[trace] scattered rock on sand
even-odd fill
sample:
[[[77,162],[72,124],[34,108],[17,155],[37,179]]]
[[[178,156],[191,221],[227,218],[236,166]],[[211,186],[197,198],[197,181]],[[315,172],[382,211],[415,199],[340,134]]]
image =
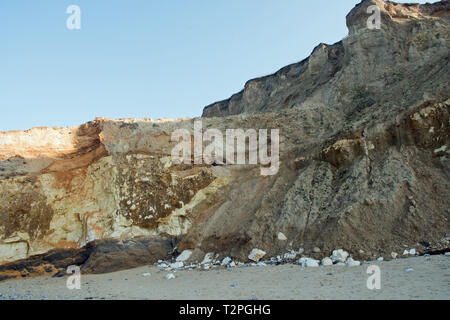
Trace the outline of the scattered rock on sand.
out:
[[[344,263],[349,255],[350,254],[342,249],[337,249],[339,250],[334,250],[332,253],[331,259],[335,262],[340,262]]]
[[[329,266],[333,265],[333,262],[331,258],[327,257],[326,257],[322,259],[321,264],[324,266]]]
[[[192,251],[190,250],[184,250],[176,259],[177,262],[184,262],[188,260],[192,254]]]
[[[232,261],[233,260],[229,257],[226,257],[222,260],[221,265],[225,265],[225,266],[230,264]]]
[[[208,253],[204,256],[204,258],[200,264],[203,264],[201,265],[206,264],[212,262],[213,256],[214,258],[214,253],[210,253],[212,252]]]
[[[170,264],[170,268],[175,269],[179,269],[183,268],[184,265],[183,262],[177,262]]]
[[[306,267],[319,267],[319,261],[311,258],[307,258],[305,263]]]
[[[297,262],[303,267],[319,267],[319,261],[312,258],[308,258],[302,257]]]
[[[283,257],[286,260],[292,260],[296,258],[298,254],[299,253],[293,250],[292,250],[289,252],[284,254]]]
[[[248,258],[253,261],[258,262],[266,253],[265,251],[255,248],[254,248],[249,255]]]
[[[358,266],[360,266],[361,262],[360,264],[360,261],[354,260],[350,257],[346,260],[346,264],[351,267]]]
[[[307,258],[303,257],[299,258],[301,259],[298,259],[297,263],[303,267],[307,264],[306,263]]]

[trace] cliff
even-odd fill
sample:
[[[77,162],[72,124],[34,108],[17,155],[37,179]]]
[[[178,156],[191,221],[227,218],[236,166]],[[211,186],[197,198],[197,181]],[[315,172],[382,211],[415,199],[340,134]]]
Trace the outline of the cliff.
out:
[[[348,36],[333,45],[319,44],[307,59],[283,68],[272,75],[248,81],[244,89],[227,100],[215,103],[204,108],[203,117],[227,116],[244,113],[271,112],[287,109],[307,110],[314,107],[327,109],[332,108],[349,115],[358,112],[383,112],[394,109],[401,110],[430,98],[445,98],[448,93],[449,76],[448,71],[448,18],[449,4],[447,0],[430,4],[400,4],[379,0],[363,1],[347,15]],[[367,12],[367,8],[373,5],[379,6],[381,13],[381,29],[369,29],[366,24],[370,16]],[[354,99],[359,95],[362,99]]]

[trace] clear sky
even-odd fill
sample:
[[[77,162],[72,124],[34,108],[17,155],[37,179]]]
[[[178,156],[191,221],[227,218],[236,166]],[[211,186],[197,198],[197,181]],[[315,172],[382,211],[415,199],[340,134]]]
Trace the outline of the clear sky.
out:
[[[346,36],[345,16],[360,0],[190,0],[70,0],[29,1],[25,0],[0,0],[0,130],[26,129],[37,126],[69,126],[82,124],[97,117],[122,118],[172,118],[200,116],[204,106],[226,98],[242,89],[247,80],[275,72],[283,66],[306,58],[315,46],[321,42],[332,44]],[[67,30],[67,7],[73,4],[81,7],[81,30]]]

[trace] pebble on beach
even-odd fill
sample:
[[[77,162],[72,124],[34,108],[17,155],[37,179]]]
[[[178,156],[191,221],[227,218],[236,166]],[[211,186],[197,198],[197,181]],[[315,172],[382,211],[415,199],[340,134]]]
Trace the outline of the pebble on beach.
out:
[[[266,255],[266,252],[262,250],[255,248],[254,248],[249,255],[248,258],[253,261],[258,262],[262,257]]]
[[[322,259],[321,264],[324,266],[329,266],[333,265],[333,262],[331,258],[327,257],[326,257]]]
[[[342,249],[337,249],[339,250],[334,250],[332,253],[331,259],[335,262],[339,262],[344,263],[349,255],[350,254]]]

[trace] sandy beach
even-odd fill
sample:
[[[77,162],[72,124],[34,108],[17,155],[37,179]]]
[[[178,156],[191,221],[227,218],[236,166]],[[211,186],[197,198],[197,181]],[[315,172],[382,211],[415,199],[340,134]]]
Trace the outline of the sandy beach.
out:
[[[147,266],[113,273],[97,275],[81,275],[81,289],[69,290],[66,285],[68,277],[58,278],[40,277],[0,282],[0,300],[45,299],[77,299],[126,299],[179,300],[183,299],[208,300],[273,300],[334,299],[446,299],[450,299],[450,257],[442,255],[428,257],[416,257],[386,261],[369,262],[357,267],[337,266],[306,268],[290,264],[276,266],[236,267],[227,270],[223,267],[213,268],[209,270],[185,270],[172,273],[177,277],[169,280],[165,277],[169,272],[161,270],[156,266]],[[368,290],[366,281],[370,275],[365,272],[371,264],[378,265],[381,271],[381,289]]]

